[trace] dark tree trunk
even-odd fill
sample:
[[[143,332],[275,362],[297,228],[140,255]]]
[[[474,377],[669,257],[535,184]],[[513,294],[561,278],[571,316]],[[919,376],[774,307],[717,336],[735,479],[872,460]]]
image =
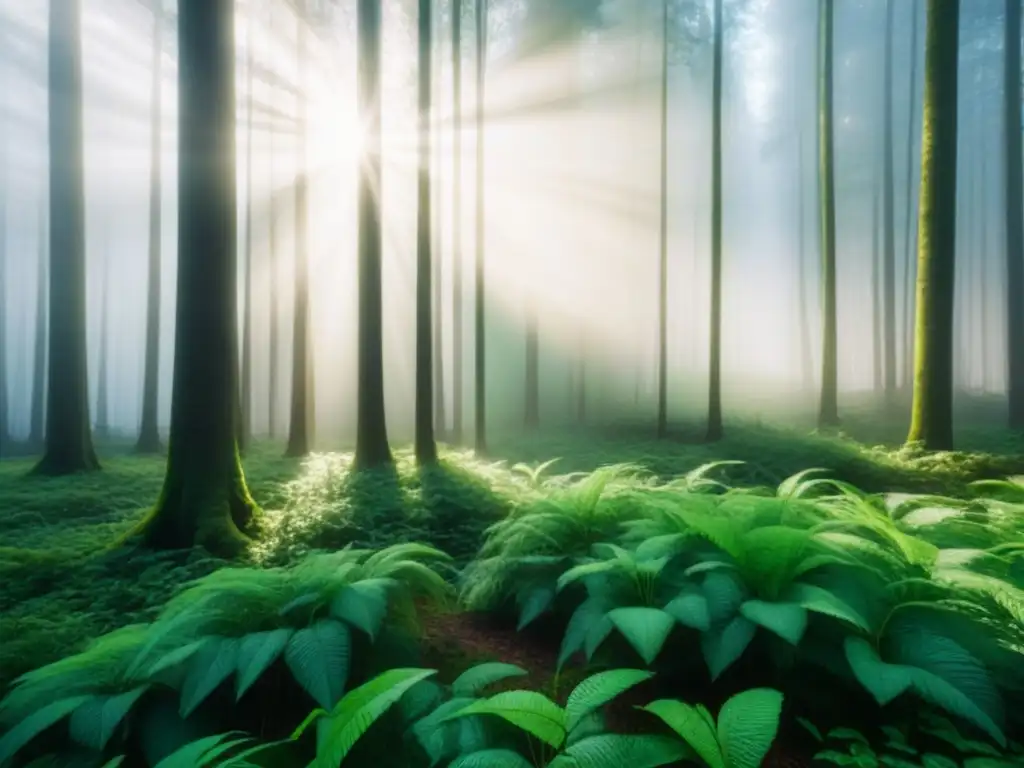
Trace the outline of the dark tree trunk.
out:
[[[269,339],[268,348],[269,362],[268,403],[268,435],[273,440],[277,435],[277,415],[279,402],[280,326],[277,248],[277,227],[280,210],[281,198],[276,186],[274,130],[268,133],[269,149],[269,171],[270,205],[268,243],[269,302]],[[277,95],[276,89],[272,89],[271,98]]]
[[[884,231],[883,250],[882,285],[883,296],[884,386],[886,406],[892,406],[896,393],[897,385],[896,350],[896,282],[894,154],[893,121],[893,48],[895,0],[886,0],[885,50],[884,61],[885,72],[883,122],[883,223]]]
[[[378,0],[358,0],[358,83],[360,116],[365,127],[366,155],[360,164],[358,195],[359,245],[358,268],[358,403],[355,463],[358,468],[368,468],[390,463],[392,459],[387,436],[385,410],[383,368],[381,232],[380,205],[381,191],[381,8]]]
[[[452,50],[453,112],[454,117],[453,138],[452,285],[452,337],[453,341],[452,360],[453,414],[452,441],[457,444],[462,441],[464,408],[463,401],[463,279],[461,198],[462,110],[461,72],[462,68],[462,0],[452,0]]]
[[[433,325],[434,419],[436,435],[443,440],[447,427],[444,379],[444,344],[443,335],[444,323],[442,287],[443,283],[443,244],[442,233],[443,211],[442,204],[444,188],[442,142],[439,137],[439,132],[435,132],[432,145],[434,152],[434,164],[432,170],[432,178],[434,187],[433,224],[432,240],[433,244],[432,321]],[[433,45],[435,71],[432,78],[435,91],[434,122],[440,111],[443,91],[441,75],[443,45]],[[440,40],[441,5],[434,5],[437,29],[432,39]]]
[[[219,554],[235,554],[249,542],[244,535],[258,509],[248,491],[240,462],[236,438],[237,380],[237,261],[235,143],[234,3],[205,0],[178,0],[179,93],[178,273],[171,427],[165,482],[157,505],[136,530],[149,545],[161,548],[184,548],[197,545]]]
[[[86,286],[85,213],[80,0],[49,0],[49,132],[50,248],[51,268],[49,272],[49,378],[45,452],[35,471],[42,474],[59,475],[98,469],[99,465],[92,442],[89,417],[86,328]]]
[[[1024,431],[1024,223],[1022,211],[1024,204],[1022,173],[1022,133],[1020,97],[1021,91],[1021,42],[1022,29],[1020,0],[1006,0],[1004,45],[1005,55],[1004,111],[1006,151],[1006,222],[1007,304],[1009,376],[1008,389],[1010,428],[1019,431]]]
[[[659,438],[667,436],[668,408],[668,248],[668,88],[669,66],[669,0],[662,0],[662,36],[660,118],[661,123],[660,142],[661,161],[660,168],[660,233],[658,311],[658,397],[656,433]]]
[[[989,391],[989,376],[990,362],[988,352],[988,338],[989,298],[988,281],[989,248],[988,233],[990,220],[988,202],[988,152],[981,152],[979,172],[978,241],[977,276],[980,310],[978,319],[979,327],[979,347],[981,375],[981,389],[984,394]]]
[[[837,426],[839,422],[838,409],[838,357],[835,212],[834,171],[833,84],[834,36],[834,0],[824,0],[820,14],[820,48],[822,55],[819,74],[820,102],[819,128],[820,144],[819,170],[821,181],[820,198],[823,297],[824,303],[823,348],[819,427],[826,428]]]
[[[253,118],[254,20],[255,15],[250,9],[246,26],[246,155],[245,224],[245,262],[243,280],[244,288],[242,334],[240,397],[241,413],[238,428],[239,451],[244,452],[251,441],[252,429],[252,322],[253,254],[253,195],[252,191],[253,153]]]
[[[432,32],[432,0],[419,0],[418,8],[419,104],[419,148],[417,230],[416,317],[415,455],[420,464],[434,463],[438,457],[434,434],[433,391],[434,382],[432,336],[432,241],[431,176],[431,140]]]
[[[97,437],[106,439],[110,434],[109,411],[109,302],[110,261],[111,257],[109,246],[105,242],[104,265],[101,294],[97,391],[96,416],[95,432]]]
[[[305,94],[306,22],[300,13],[297,34],[297,64],[300,92],[297,98],[299,107],[298,132],[298,158],[299,170],[295,188],[295,256],[291,407],[289,431],[286,456],[301,457],[309,453],[313,441],[312,428],[313,401],[312,352],[310,341],[310,314],[308,236],[308,194],[309,172],[306,151],[306,117]]]
[[[714,13],[713,77],[712,114],[712,159],[711,282],[709,388],[707,441],[717,441],[723,437],[722,397],[721,393],[722,259],[722,68],[724,32],[722,0],[715,0]]]
[[[960,0],[928,0],[927,13],[925,88],[919,228],[915,361],[913,403],[908,442],[919,442],[929,450],[951,450],[953,446],[953,323],[955,284],[958,56]]]
[[[912,216],[914,154],[916,130],[916,106],[918,102],[917,93],[918,35],[919,25],[918,14],[919,0],[908,4],[911,10],[911,49],[909,99],[906,150],[907,154],[906,175],[905,219],[906,229],[905,233],[903,323],[904,334],[903,365],[903,385],[908,386],[912,385],[913,353],[914,340],[912,314],[914,299],[912,290],[915,280],[916,259],[917,218]]]
[[[140,453],[155,453],[161,450],[158,423],[159,368],[160,356],[161,268],[161,217],[162,211],[161,134],[162,69],[161,64],[163,15],[155,11],[154,17],[152,65],[150,147],[151,172],[150,181],[147,302],[146,330],[142,414],[140,431],[136,450]]]
[[[41,205],[39,215],[37,271],[34,340],[33,373],[30,412],[30,428],[29,443],[33,448],[43,446],[44,438],[47,385],[48,309],[48,238],[47,217],[45,207]]]
[[[486,74],[487,28],[487,0],[477,0],[476,5],[476,165],[476,238],[475,283],[475,450],[479,453],[486,451],[486,356],[485,223],[485,193],[484,180],[485,146],[484,113]]]

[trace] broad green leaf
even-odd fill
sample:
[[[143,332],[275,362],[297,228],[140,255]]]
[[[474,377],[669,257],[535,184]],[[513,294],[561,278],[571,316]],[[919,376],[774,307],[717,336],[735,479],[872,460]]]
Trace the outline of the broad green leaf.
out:
[[[678,762],[689,754],[687,748],[676,739],[653,735],[636,735],[600,734],[583,739],[566,748],[563,754],[572,760],[572,765],[577,768],[656,768]]]
[[[689,591],[685,591],[667,604],[664,609],[666,613],[670,614],[682,625],[701,631],[707,631],[710,626],[710,617],[707,598],[701,593]]]
[[[319,768],[338,768],[357,741],[369,728],[376,721],[412,687],[421,681],[435,674],[437,670],[407,668],[400,668],[387,671],[346,694],[338,703],[327,718],[322,743],[318,746],[317,757],[313,764]]]
[[[865,632],[870,632],[871,628],[867,619],[846,602],[829,590],[810,584],[796,583],[786,592],[786,600],[797,603],[807,610],[832,617],[843,621]]]
[[[921,764],[922,768],[960,768],[959,762],[940,754],[932,753],[927,753],[921,756]]]
[[[868,744],[870,743],[867,737],[862,733],[855,729],[844,727],[839,727],[829,730],[826,736],[830,739],[846,741],[853,741]]]
[[[856,637],[847,637],[844,642],[844,648],[847,660],[854,675],[864,688],[883,706],[890,702],[910,688],[913,682],[912,668],[887,664],[881,660],[875,648],[864,638]]]
[[[240,700],[243,695],[276,660],[281,654],[295,631],[290,628],[281,628],[273,630],[256,632],[246,635],[240,640],[237,657],[236,700]]]
[[[701,634],[701,649],[712,679],[716,679],[743,654],[755,635],[756,625],[742,616],[737,616],[720,630],[714,630]]]
[[[221,745],[230,739],[229,743],[233,746],[247,741],[247,739],[231,738],[238,736],[240,732],[230,732],[206,737],[190,742],[158,762],[155,768],[202,768],[210,764],[203,758],[213,749]]]
[[[472,715],[480,715],[489,714],[501,717],[557,749],[564,743],[566,736],[566,716],[562,708],[540,693],[529,691],[508,691],[477,701],[446,717],[445,720]]]
[[[175,668],[189,660],[205,646],[217,638],[203,637],[198,640],[170,651],[149,667],[146,673],[147,677],[154,679],[164,671]]]
[[[604,617],[607,606],[604,602],[592,598],[588,598],[576,608],[568,623],[562,641],[558,661],[559,671],[573,655],[583,649],[589,632],[594,625]]]
[[[142,686],[125,693],[112,696],[95,695],[74,710],[69,720],[69,732],[72,740],[81,745],[97,751],[103,751],[118,726],[141,696],[148,690],[148,686]]]
[[[626,607],[614,609],[608,613],[608,618],[648,665],[652,664],[664,645],[676,623],[674,617],[660,609],[648,607]]]
[[[231,638],[214,638],[195,654],[190,661],[182,686],[179,712],[182,718],[186,718],[225,680],[235,671],[238,659],[238,640]]]
[[[928,764],[917,761],[913,761],[895,755],[883,754],[878,757],[877,762],[879,765],[883,765],[889,768],[921,768]],[[954,763],[956,768],[960,768],[959,763]]]
[[[60,699],[37,710],[19,723],[0,738],[0,766],[5,763],[34,738],[70,714],[78,707],[89,700],[90,696],[77,696],[69,698]]]
[[[567,730],[572,731],[586,715],[603,706],[627,690],[653,677],[652,673],[643,670],[625,669],[616,669],[594,674],[582,681],[569,695],[565,709]]]
[[[587,634],[585,641],[585,653],[588,661],[590,661],[600,645],[604,642],[615,627],[608,614],[604,614],[592,624]]]
[[[469,698],[454,698],[441,704],[437,708],[413,725],[412,732],[431,760],[430,765],[434,766],[450,753],[448,736],[456,727],[459,723],[444,722],[445,718],[472,703],[475,699]]]
[[[710,621],[713,626],[729,621],[735,616],[745,596],[746,591],[739,578],[733,571],[716,570],[706,574],[701,586],[702,591],[707,600]]]
[[[725,763],[728,768],[759,768],[777,733],[783,700],[783,694],[773,689],[761,688],[744,691],[731,697],[722,707],[718,716],[718,737]]]
[[[328,619],[299,630],[290,638],[284,652],[285,660],[296,680],[322,708],[329,709],[339,700],[347,682],[351,652],[351,636],[347,625],[337,621]]]
[[[620,561],[613,559],[608,559],[581,563],[567,570],[558,577],[556,589],[561,591],[571,584],[585,577],[603,573],[621,568]]]
[[[530,590],[523,598],[520,604],[521,611],[516,631],[520,631],[534,621],[550,607],[555,597],[555,590],[550,587],[538,587]]]
[[[713,725],[692,705],[674,700],[659,700],[640,708],[661,719],[690,746],[709,768],[726,768],[725,760]]]
[[[105,763],[103,765],[101,768],[119,768],[123,763],[126,757],[122,755],[111,759]]]
[[[808,552],[812,536],[808,531],[779,525],[770,525],[753,529],[743,535],[743,555],[740,566],[746,579],[761,595],[770,600],[778,599],[781,591],[790,581],[797,566]]]
[[[389,592],[397,583],[393,578],[373,578],[359,581],[343,586],[334,597],[330,606],[330,612],[333,617],[354,626],[368,635],[371,640],[375,639],[382,625],[388,609]]]
[[[770,602],[758,600],[748,600],[741,605],[740,610],[742,616],[748,620],[770,631],[793,645],[799,644],[807,627],[807,611],[801,606],[795,603],[779,602]]]
[[[499,662],[488,662],[476,665],[458,676],[452,684],[452,695],[456,697],[469,697],[474,696],[489,685],[514,676],[522,676],[527,674],[526,670],[516,665]]]
[[[488,749],[460,756],[450,763],[448,768],[534,768],[532,763],[514,751],[506,749]]]

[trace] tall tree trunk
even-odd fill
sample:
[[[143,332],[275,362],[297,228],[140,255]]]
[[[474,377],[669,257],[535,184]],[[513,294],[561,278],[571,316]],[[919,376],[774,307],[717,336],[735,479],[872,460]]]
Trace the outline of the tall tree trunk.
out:
[[[802,390],[809,394],[813,388],[813,359],[808,299],[807,240],[805,216],[806,204],[805,184],[806,180],[804,136],[803,130],[798,132],[798,285],[799,291],[798,296],[800,337]]]
[[[48,249],[49,236],[48,229],[48,220],[45,206],[40,206],[39,217],[37,272],[34,339],[33,374],[31,395],[29,444],[34,447],[43,446],[44,438],[47,385],[48,307],[49,254]]]
[[[420,465],[436,462],[437,452],[434,434],[433,393],[434,380],[432,338],[432,240],[431,177],[431,123],[432,47],[433,0],[419,0],[418,38],[419,78],[418,86],[419,130],[418,207],[417,211],[416,340],[415,445],[415,456]]]
[[[880,194],[877,172],[873,186],[871,230],[872,234],[872,248],[871,252],[872,264],[872,341],[873,363],[873,394],[877,395],[883,389],[884,373],[883,345],[882,278],[883,267],[880,240],[880,211],[882,200]]]
[[[660,232],[658,311],[658,391],[657,436],[662,439],[667,435],[668,405],[668,257],[668,90],[669,64],[669,0],[662,0],[662,37],[660,115],[661,128],[660,141],[661,162],[660,167]]]
[[[111,256],[108,243],[104,242],[105,251],[103,255],[104,267],[101,288],[97,393],[95,434],[99,437],[106,438],[110,435],[109,410],[109,304],[110,298],[109,289]]]
[[[819,426],[825,428],[837,426],[839,422],[838,409],[838,357],[835,208],[834,170],[833,82],[834,36],[834,0],[824,0],[820,14],[820,48],[822,55],[819,76],[820,100],[819,104],[820,162],[819,169],[821,181],[820,204],[822,247],[823,317],[823,347]]]
[[[477,0],[476,7],[476,211],[475,306],[475,450],[479,453],[486,451],[486,343],[485,240],[485,145],[484,112],[486,73],[487,31],[487,0]]]
[[[958,56],[960,0],[928,0],[927,15],[924,117],[923,123],[917,291],[915,368],[913,402],[908,442],[919,442],[929,450],[950,450],[953,446],[953,319],[955,284]]]
[[[161,148],[162,92],[162,35],[163,17],[159,8],[154,11],[151,91],[149,228],[147,298],[143,395],[140,431],[136,449],[140,453],[157,453],[161,449],[158,424],[158,411],[160,344],[161,276],[162,155]]]
[[[254,20],[255,14],[251,6],[247,11],[246,36],[246,139],[245,240],[244,295],[242,334],[240,398],[241,412],[238,433],[239,450],[244,452],[251,440],[252,428],[252,319],[253,256],[255,251],[253,245],[253,120]]]
[[[276,165],[275,132],[270,129],[268,136],[270,207],[268,241],[269,307],[269,339],[268,348],[269,362],[268,403],[268,433],[271,440],[277,437],[277,415],[279,403],[280,325],[279,277],[278,273],[277,246],[278,218],[280,214],[281,198],[277,188]],[[270,4],[269,9],[271,28],[274,28],[274,6]],[[277,89],[271,85],[269,98],[272,104],[277,94]]]
[[[893,113],[893,49],[895,0],[886,0],[885,48],[884,61],[885,72],[883,122],[883,194],[884,258],[882,271],[884,347],[884,388],[886,405],[891,407],[895,398],[897,386],[896,347],[896,265],[895,242],[895,203]]]
[[[447,422],[444,380],[444,356],[443,269],[443,206],[444,182],[443,143],[438,128],[433,135],[434,162],[432,176],[434,186],[433,225],[433,265],[434,269],[432,286],[433,296],[432,308],[433,320],[434,421],[436,434],[443,440],[447,429]],[[442,70],[443,44],[432,45],[435,58],[435,73],[433,77],[435,91],[434,124],[438,123],[443,101]],[[440,4],[434,4],[437,27],[433,39],[441,40],[441,25],[442,17]]]
[[[8,303],[6,270],[7,260],[7,204],[6,200],[7,182],[7,152],[6,115],[0,115],[0,173],[5,175],[0,176],[0,457],[2,457],[10,439],[7,358],[8,341],[6,324]],[[6,72],[0,70],[0,85],[6,85]],[[3,53],[0,51],[0,67],[4,67]]]
[[[979,347],[981,375],[981,391],[988,394],[990,387],[989,373],[990,365],[988,345],[989,335],[988,331],[989,305],[988,274],[989,251],[988,231],[990,222],[988,202],[988,152],[981,152],[979,173],[979,200],[978,217],[979,254],[976,260],[980,310],[978,319],[979,325]]]
[[[1021,43],[1022,29],[1020,0],[1006,0],[1004,47],[1005,52],[1004,85],[1004,109],[1006,152],[1005,167],[1006,233],[1008,352],[1008,372],[1009,423],[1012,430],[1024,431],[1024,223],[1022,209],[1024,202],[1022,173],[1021,76]]]
[[[234,3],[203,0],[178,0],[179,95],[178,274],[171,428],[164,486],[155,508],[136,530],[149,545],[164,549],[202,546],[215,553],[234,554],[249,541],[243,534],[258,511],[246,485],[239,457],[236,434],[237,384],[237,249],[235,147]]]
[[[295,252],[291,396],[289,429],[286,456],[301,457],[309,453],[313,438],[312,431],[314,407],[314,390],[312,373],[313,354],[310,342],[310,313],[308,237],[308,196],[309,174],[306,132],[306,24],[303,12],[299,13],[296,46],[299,93],[297,97],[298,107],[298,145],[297,154],[298,170],[295,187]]]
[[[911,26],[909,92],[906,150],[907,155],[906,172],[905,222],[904,265],[903,330],[904,334],[903,365],[903,386],[910,386],[912,382],[914,336],[913,332],[912,311],[914,299],[912,291],[915,282],[917,226],[917,220],[912,214],[914,153],[916,126],[918,43],[918,31],[920,26],[918,18],[918,7],[923,7],[920,0],[907,4],[911,11],[910,22]]]
[[[711,271],[709,397],[707,429],[707,441],[717,441],[723,437],[722,397],[721,393],[722,259],[722,77],[724,32],[723,25],[723,0],[715,0],[714,18],[712,121],[712,164]]]
[[[390,463],[392,459],[387,436],[385,410],[383,368],[381,229],[380,208],[381,190],[381,8],[378,0],[358,0],[358,81],[359,113],[365,127],[366,154],[359,166],[358,209],[359,231],[358,280],[359,297],[357,429],[355,463],[358,468],[368,468]]]
[[[461,88],[462,54],[462,0],[452,0],[452,62],[454,127],[453,132],[453,182],[452,239],[452,337],[453,341],[452,360],[453,414],[452,442],[458,444],[463,439],[463,418],[464,414],[463,393],[464,376],[463,369],[463,284],[461,194],[462,178],[461,162],[462,158],[462,92]]]
[[[50,256],[52,263],[49,272],[49,381],[45,452],[35,471],[42,474],[59,475],[98,469],[99,465],[92,442],[89,416],[86,329],[86,276],[84,168],[80,0],[49,0],[49,90]]]

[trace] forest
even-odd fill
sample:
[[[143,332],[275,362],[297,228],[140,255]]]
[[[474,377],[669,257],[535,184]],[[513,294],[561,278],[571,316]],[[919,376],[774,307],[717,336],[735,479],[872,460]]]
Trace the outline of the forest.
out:
[[[0,768],[655,768],[666,765],[717,768],[1010,768],[1024,765],[1024,192],[1021,0],[0,0]]]

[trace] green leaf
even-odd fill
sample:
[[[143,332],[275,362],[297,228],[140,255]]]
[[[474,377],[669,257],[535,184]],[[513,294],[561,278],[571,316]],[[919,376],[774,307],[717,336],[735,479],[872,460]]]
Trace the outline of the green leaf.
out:
[[[759,600],[749,600],[740,605],[740,612],[743,617],[756,624],[763,627],[793,645],[799,644],[807,627],[807,611],[801,606],[795,603],[779,602],[770,602]]]
[[[784,695],[778,691],[766,688],[746,690],[731,697],[722,707],[718,716],[718,737],[725,763],[728,768],[758,768],[768,751],[777,733]]]
[[[874,768],[878,765],[878,761],[866,756],[855,756],[834,750],[825,750],[814,755],[814,760],[818,760],[832,763],[841,766],[855,766],[858,768]]]
[[[591,626],[587,634],[585,642],[585,653],[588,661],[590,661],[597,650],[614,629],[615,627],[608,614],[604,614],[596,621]]]
[[[566,736],[566,715],[563,709],[542,694],[532,691],[510,691],[499,693],[484,700],[476,701],[443,719],[448,720],[469,715],[480,715],[487,714],[499,716],[557,749],[564,743]]]
[[[859,742],[865,744],[869,744],[867,737],[859,731],[851,728],[844,727],[840,727],[829,730],[827,738],[835,740],[850,741]]]
[[[755,635],[756,625],[742,616],[737,616],[721,629],[704,633],[701,638],[701,648],[712,679],[716,679],[743,654]]]
[[[122,755],[113,758],[105,763],[103,765],[101,768],[120,768],[126,758]]]
[[[533,768],[532,763],[514,751],[505,749],[488,749],[462,755],[450,763],[448,768]]]
[[[505,679],[515,676],[527,675],[527,671],[516,665],[499,662],[487,662],[476,665],[458,676],[452,684],[452,695],[456,697],[469,697],[474,696],[488,686]]]
[[[231,747],[248,741],[248,739],[231,738],[239,735],[240,732],[230,732],[198,739],[183,746],[157,763],[155,768],[202,768],[210,764],[204,757],[213,749],[227,742]]]
[[[695,706],[675,700],[659,700],[640,708],[659,718],[691,747],[709,768],[726,768],[725,760],[713,725]]]
[[[888,766],[888,768],[921,768],[923,763],[911,761],[905,758],[887,754],[883,754],[877,758],[878,764]],[[959,763],[954,763],[954,767],[959,768]]]
[[[864,638],[856,637],[847,637],[844,642],[844,648],[847,660],[854,675],[864,688],[883,706],[890,702],[910,688],[913,682],[912,668],[887,664],[881,660],[875,648]]]
[[[604,617],[607,606],[604,602],[592,598],[588,598],[576,608],[567,625],[562,641],[557,666],[559,671],[571,657],[583,648],[591,628]]]
[[[586,715],[603,706],[627,690],[653,677],[652,673],[643,670],[627,669],[618,669],[598,673],[583,680],[569,695],[565,710],[566,730],[572,731]]]
[[[203,646],[190,661],[182,686],[179,713],[182,718],[186,718],[225,680],[235,671],[238,659],[238,640],[231,638],[211,638],[211,642]]]
[[[530,590],[521,601],[520,605],[521,609],[519,620],[517,626],[517,631],[520,631],[539,617],[551,606],[555,596],[555,590],[550,587],[539,587]]]
[[[250,633],[240,640],[237,656],[236,701],[241,699],[244,694],[274,662],[281,654],[295,631],[290,628],[279,628],[279,629]]]
[[[797,723],[810,733],[818,742],[822,742],[824,738],[819,728],[810,721],[803,717],[797,716],[795,719]]]
[[[572,760],[572,765],[576,768],[621,768],[626,765],[630,768],[654,768],[675,763],[688,755],[688,750],[677,739],[653,735],[635,735],[601,734],[589,737],[573,744],[564,750],[564,755]]]
[[[960,768],[960,764],[956,761],[950,758],[940,754],[931,753],[927,753],[921,756],[921,764],[922,768]]]
[[[205,637],[170,651],[149,667],[146,673],[147,677],[154,679],[164,671],[177,667],[190,659],[205,646],[217,638]]]
[[[707,598],[701,593],[686,591],[669,602],[664,608],[665,612],[672,616],[682,625],[701,631],[707,631],[710,626],[710,617]]]
[[[343,586],[331,601],[330,612],[333,617],[348,623],[364,632],[373,640],[381,628],[388,609],[389,590],[398,584],[393,578],[374,578],[359,581]]]
[[[90,697],[86,695],[57,700],[37,710],[20,722],[0,738],[0,765],[2,765],[34,738],[70,714],[79,706],[88,701]]]
[[[735,616],[747,592],[735,572],[718,570],[707,573],[700,587],[707,600],[710,621],[713,626],[729,621]]]
[[[339,700],[347,682],[351,652],[351,636],[347,625],[337,621],[328,619],[299,630],[291,637],[285,649],[285,660],[296,680],[322,708],[329,709]]]
[[[662,649],[676,622],[673,616],[660,609],[648,607],[626,607],[614,609],[608,613],[608,618],[649,666]]]
[[[69,722],[69,732],[72,740],[81,745],[97,751],[103,751],[118,726],[123,720],[140,697],[148,690],[148,686],[142,686],[125,693],[112,696],[92,696],[72,713]]]
[[[829,590],[814,585],[798,583],[791,586],[785,595],[788,601],[795,602],[810,611],[835,618],[845,622],[865,632],[870,632],[871,628],[867,619],[846,602]]]
[[[410,668],[399,668],[387,671],[351,691],[342,698],[328,716],[321,743],[318,747],[316,765],[320,768],[337,768],[358,740],[370,727],[377,720],[411,688],[421,681],[435,674],[436,670]]]

